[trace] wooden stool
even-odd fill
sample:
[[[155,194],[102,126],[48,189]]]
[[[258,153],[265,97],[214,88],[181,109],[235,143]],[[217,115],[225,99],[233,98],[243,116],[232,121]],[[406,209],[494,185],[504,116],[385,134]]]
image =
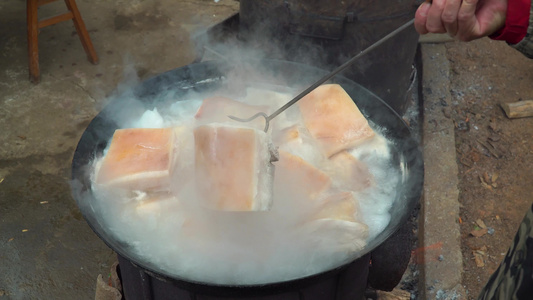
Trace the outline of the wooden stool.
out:
[[[90,62],[94,64],[98,64],[98,58],[84,23],[74,0],[64,0],[69,12],[46,19],[39,21],[37,11],[38,7],[58,0],[27,0],[27,21],[28,43],[29,66],[30,76],[30,80],[34,83],[38,83],[40,79],[39,59],[38,50],[38,39],[39,29],[48,26],[64,21],[73,20],[77,32],[80,38],[82,44]]]

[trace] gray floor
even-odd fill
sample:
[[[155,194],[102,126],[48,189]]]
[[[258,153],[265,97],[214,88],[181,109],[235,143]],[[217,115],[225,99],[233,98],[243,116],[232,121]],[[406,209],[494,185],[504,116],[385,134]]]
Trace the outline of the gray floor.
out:
[[[118,84],[136,77],[141,79],[188,64],[196,57],[190,38],[238,11],[238,2],[225,0],[217,3],[211,0],[172,1],[168,0],[143,1],[77,0],[78,6],[100,59],[99,65],[89,64],[72,22],[65,22],[41,29],[39,37],[41,81],[38,85],[31,84],[28,79],[25,0],[2,0],[0,7],[0,299],[93,299],[97,274],[102,274],[106,277],[115,258],[114,253],[99,240],[87,225],[70,194],[69,180],[71,159],[77,143],[86,126],[105,104],[106,96],[116,89]],[[62,0],[39,8],[40,19],[64,12],[66,8]]]

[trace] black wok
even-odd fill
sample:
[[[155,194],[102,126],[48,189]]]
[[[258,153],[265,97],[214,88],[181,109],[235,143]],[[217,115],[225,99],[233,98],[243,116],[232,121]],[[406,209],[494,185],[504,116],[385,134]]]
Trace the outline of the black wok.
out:
[[[217,289],[222,292],[236,287],[214,285],[207,283],[194,282],[168,274],[149,262],[144,261],[135,255],[127,243],[113,236],[110,231],[95,213],[91,203],[94,196],[91,190],[90,165],[94,158],[100,155],[115,131],[119,126],[119,120],[136,110],[141,111],[165,106],[191,91],[206,94],[222,89],[235,89],[244,88],[249,83],[277,86],[296,87],[311,83],[324,75],[326,71],[298,63],[274,60],[263,60],[237,64],[213,61],[188,65],[156,76],[140,83],[131,89],[129,94],[116,97],[94,118],[82,135],[74,155],[72,165],[73,195],[85,219],[97,235],[112,249],[135,265],[145,270],[157,278],[190,288]],[[385,137],[393,142],[393,157],[394,167],[398,169],[401,175],[401,179],[398,185],[396,198],[390,210],[391,218],[390,222],[378,236],[369,242],[365,249],[353,257],[354,261],[363,256],[382,243],[406,221],[421,196],[423,177],[423,164],[421,152],[408,127],[401,118],[382,100],[356,83],[340,76],[335,76],[330,82],[339,83],[354,100],[364,115],[375,124],[383,128]],[[254,288],[280,290],[287,286],[292,286],[337,272],[345,266],[339,267],[303,278],[257,286],[238,286],[246,291]],[[247,74],[251,69],[255,75],[258,69],[262,70],[261,80],[254,75],[238,77],[247,79],[237,82],[231,82],[234,74]]]

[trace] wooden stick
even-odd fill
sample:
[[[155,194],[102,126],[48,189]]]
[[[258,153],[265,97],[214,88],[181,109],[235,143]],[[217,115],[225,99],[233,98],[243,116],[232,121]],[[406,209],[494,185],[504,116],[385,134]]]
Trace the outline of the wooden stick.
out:
[[[51,3],[59,0],[38,0],[38,4],[36,5],[40,6],[50,3]]]
[[[27,0],[27,27],[28,49],[29,68],[30,78],[31,82],[36,83],[40,82],[39,56],[38,51],[38,27],[37,4],[37,0]]]
[[[82,18],[76,5],[75,0],[65,0],[66,5],[69,10],[73,15],[73,21],[83,47],[85,51],[90,62],[94,64],[98,64],[98,57],[84,23]]]
[[[512,103],[504,103],[500,104],[502,108],[505,112],[508,118],[516,118],[529,117],[533,116],[533,100],[527,100],[523,101],[520,101]]]
[[[40,28],[41,28],[55,24],[61,22],[73,19],[73,17],[74,17],[72,12],[68,12],[63,14],[52,17],[39,21],[38,26]]]
[[[477,139],[478,144],[479,143],[489,151],[493,156],[497,158],[501,158],[502,155],[501,155],[482,141],[479,139]]]
[[[377,291],[377,295],[379,300],[407,300],[411,299],[411,295],[410,292],[402,290],[398,288],[394,288],[391,292]]]

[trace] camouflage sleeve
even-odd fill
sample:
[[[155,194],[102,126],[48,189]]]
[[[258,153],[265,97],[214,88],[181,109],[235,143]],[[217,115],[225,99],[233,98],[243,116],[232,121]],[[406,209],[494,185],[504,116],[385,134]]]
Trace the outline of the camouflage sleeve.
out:
[[[512,47],[516,49],[522,53],[529,58],[533,58],[533,5],[531,5],[529,19],[529,24],[528,28],[527,33],[523,40],[516,44],[509,45]]]
[[[480,294],[478,300],[499,299],[533,299],[533,203],[521,224],[511,246],[508,251],[505,257],[496,271],[492,275]]]

